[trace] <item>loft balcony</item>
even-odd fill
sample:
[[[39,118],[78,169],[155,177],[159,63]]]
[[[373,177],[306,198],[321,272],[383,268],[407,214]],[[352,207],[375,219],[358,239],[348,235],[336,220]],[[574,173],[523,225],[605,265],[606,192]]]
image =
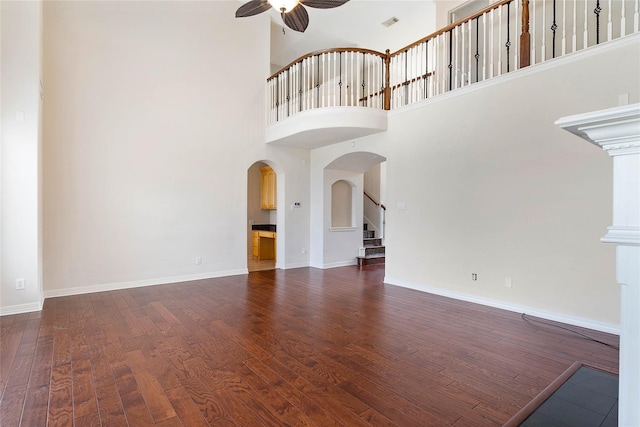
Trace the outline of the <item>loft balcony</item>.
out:
[[[299,58],[267,79],[266,143],[293,146],[312,149],[384,131],[387,127],[387,112],[502,76],[517,70],[545,62],[637,33],[640,27],[639,0],[501,0],[464,19],[450,25],[395,52],[381,52],[356,48],[339,48],[313,52]]]

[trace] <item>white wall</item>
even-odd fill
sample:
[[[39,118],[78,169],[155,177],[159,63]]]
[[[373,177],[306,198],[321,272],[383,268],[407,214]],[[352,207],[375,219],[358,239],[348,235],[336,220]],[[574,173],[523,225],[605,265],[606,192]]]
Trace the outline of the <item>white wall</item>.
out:
[[[1,27],[1,112],[2,116],[1,177],[1,198],[0,265],[1,275],[0,298],[0,314],[40,310],[42,298],[41,265],[41,235],[40,226],[41,204],[41,134],[40,130],[41,116],[40,86],[42,25],[42,3],[35,1],[1,1],[0,5]],[[16,290],[16,279],[25,279],[25,290]]]
[[[51,296],[246,272],[247,244],[247,170],[255,161],[269,159],[280,166],[278,183],[297,195],[309,185],[305,151],[268,149],[264,142],[264,83],[269,71],[268,15],[242,20],[233,18],[238,2],[105,2],[47,2],[44,7],[45,77],[48,93],[45,103],[45,173],[44,266],[45,294]],[[308,245],[308,210],[299,209],[294,213],[284,212],[288,227],[299,227],[304,245]],[[288,244],[279,242],[279,262],[308,263],[308,255],[286,255]],[[195,265],[195,257],[202,257],[202,265]],[[287,232],[279,230],[279,241]]]
[[[574,138],[554,125],[555,120],[568,115],[616,106],[621,94],[629,94],[630,102],[637,102],[640,95],[638,48],[639,37],[629,39],[572,55],[390,113],[388,132],[356,140],[354,149],[349,142],[326,147],[312,154],[319,161],[312,165],[312,190],[317,176],[315,169],[353,150],[362,149],[383,154],[387,159],[386,282],[542,315],[606,330],[615,330],[619,321],[619,291],[615,280],[614,249],[599,242],[611,220],[612,180],[611,162],[607,154]],[[505,288],[506,277],[512,278],[513,288]],[[478,273],[478,281],[471,281],[471,273]],[[406,210],[399,209],[399,203],[406,203]]]

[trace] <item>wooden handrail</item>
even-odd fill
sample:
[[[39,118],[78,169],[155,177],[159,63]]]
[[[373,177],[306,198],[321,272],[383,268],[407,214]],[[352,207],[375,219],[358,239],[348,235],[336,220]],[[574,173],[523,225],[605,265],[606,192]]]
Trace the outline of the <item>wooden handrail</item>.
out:
[[[378,56],[386,60],[388,55],[384,53],[368,49],[357,48],[334,48],[324,49],[312,52],[304,55],[296,59],[272,75],[267,79],[267,82],[277,77],[281,73],[287,69],[300,62],[308,58],[328,53],[352,52],[369,54]]]
[[[384,210],[386,210],[386,208],[384,204],[378,202],[374,199],[368,193],[363,191],[364,195],[370,200],[377,206],[381,207]]]
[[[398,50],[390,55],[392,57],[400,54],[410,49],[436,37],[442,34],[446,33],[459,26],[474,19],[502,6],[506,4],[510,3],[515,0],[502,0],[493,4],[492,4],[468,17],[455,22],[413,43]]]

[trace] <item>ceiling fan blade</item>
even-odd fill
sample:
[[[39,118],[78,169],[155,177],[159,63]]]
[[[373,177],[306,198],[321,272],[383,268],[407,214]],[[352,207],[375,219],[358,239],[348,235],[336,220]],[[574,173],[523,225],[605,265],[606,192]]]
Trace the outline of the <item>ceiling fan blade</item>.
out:
[[[306,10],[302,5],[303,4],[299,4],[293,9],[286,13],[282,13],[282,18],[286,25],[290,28],[296,31],[301,32],[305,31],[309,23],[309,18],[308,14]]]
[[[350,0],[300,0],[300,2],[307,6],[315,8],[326,9],[338,7],[344,4]]]
[[[271,4],[266,0],[251,0],[244,4],[237,9],[235,16],[236,18],[243,17],[253,16],[268,10],[271,8]]]

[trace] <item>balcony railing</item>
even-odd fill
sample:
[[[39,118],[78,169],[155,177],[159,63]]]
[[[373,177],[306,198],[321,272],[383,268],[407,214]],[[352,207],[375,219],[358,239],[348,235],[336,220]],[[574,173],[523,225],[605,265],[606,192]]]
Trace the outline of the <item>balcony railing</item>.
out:
[[[501,0],[467,18],[450,25],[393,53],[354,48],[339,48],[310,53],[296,60],[267,79],[268,97],[267,125],[272,124],[306,110],[328,107],[354,106],[389,110],[413,103],[482,81],[496,77],[527,66],[540,63],[608,41],[639,32],[640,22],[640,0]]]

